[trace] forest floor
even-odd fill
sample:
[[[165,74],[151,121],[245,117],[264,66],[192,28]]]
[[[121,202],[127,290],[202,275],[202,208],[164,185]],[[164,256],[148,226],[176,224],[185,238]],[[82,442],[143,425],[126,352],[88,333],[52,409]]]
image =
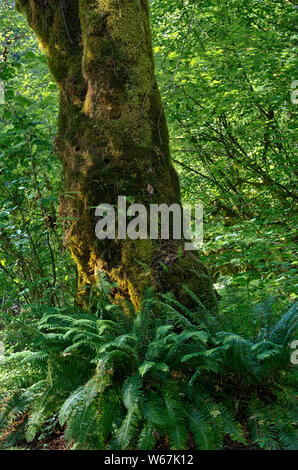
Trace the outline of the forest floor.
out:
[[[35,439],[31,444],[29,448],[31,450],[69,450],[69,448],[66,444],[64,440],[64,432],[60,430],[57,430],[46,438],[42,440]]]
[[[36,439],[25,449],[30,450],[60,450],[58,451],[70,450],[70,446],[67,445],[64,440],[64,430],[56,430],[55,432],[48,436],[44,439]],[[224,441],[224,445],[223,450],[231,450],[235,451],[248,450],[262,450],[257,444],[251,443],[247,445],[242,444],[234,441],[230,438],[226,437]],[[156,451],[163,450],[170,450],[165,444],[165,442],[160,442],[156,447]],[[191,442],[188,450],[196,450]]]

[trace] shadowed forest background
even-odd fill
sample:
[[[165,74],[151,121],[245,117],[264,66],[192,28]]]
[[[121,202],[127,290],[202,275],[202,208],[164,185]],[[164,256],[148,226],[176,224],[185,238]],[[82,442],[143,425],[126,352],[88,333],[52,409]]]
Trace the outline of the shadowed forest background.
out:
[[[296,250],[297,104],[290,98],[294,91],[291,85],[297,79],[297,6],[291,1],[197,1],[184,0],[150,1],[151,24],[156,75],[168,124],[172,162],[179,176],[183,203],[204,203],[204,245],[198,256],[208,269],[216,294],[217,308],[208,308],[187,284],[184,290],[191,303],[175,298],[174,293],[145,289],[140,310],[128,299],[113,304],[115,282],[102,274],[88,292],[87,310],[75,303],[79,279],[75,263],[66,246],[63,231],[72,220],[58,209],[62,199],[76,196],[66,192],[61,179],[62,165],[55,154],[59,97],[58,88],[48,69],[45,56],[24,16],[16,11],[14,1],[3,1],[0,5],[0,78],[5,85],[5,103],[0,105],[0,180],[1,194],[0,231],[0,340],[5,344],[5,360],[0,363],[0,449],[220,449],[224,448],[297,449],[295,400],[297,387],[297,366],[291,363],[291,342],[297,339],[297,269]],[[188,282],[181,271],[181,286]]]

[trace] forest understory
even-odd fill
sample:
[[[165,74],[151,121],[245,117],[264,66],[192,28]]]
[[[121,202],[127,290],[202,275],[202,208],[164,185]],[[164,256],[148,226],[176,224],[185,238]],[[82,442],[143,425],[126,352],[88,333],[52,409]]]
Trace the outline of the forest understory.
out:
[[[253,450],[297,450],[297,365],[298,361],[297,298],[297,5],[292,1],[157,0],[128,2],[112,0],[73,1],[2,0],[0,10],[0,450]],[[175,239],[167,242],[141,240],[133,241],[96,241],[94,232],[96,200],[112,204],[123,191],[130,203],[180,202],[204,207],[204,245],[190,258]]]

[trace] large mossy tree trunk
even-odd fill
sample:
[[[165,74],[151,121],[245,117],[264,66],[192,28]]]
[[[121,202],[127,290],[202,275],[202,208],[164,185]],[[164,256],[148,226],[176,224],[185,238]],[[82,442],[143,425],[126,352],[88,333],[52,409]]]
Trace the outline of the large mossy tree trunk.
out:
[[[60,89],[60,105],[58,135],[56,141],[58,154],[63,164],[64,194],[61,198],[60,211],[63,216],[72,219],[65,228],[65,240],[78,267],[79,279],[79,290],[96,282],[98,271],[105,271],[111,281],[117,281],[119,288],[116,295],[128,298],[138,307],[144,287],[150,284],[161,290],[172,290],[181,301],[185,301],[182,285],[186,284],[209,307],[214,307],[215,303],[213,290],[208,273],[196,254],[183,251],[181,257],[181,242],[172,240],[118,240],[98,241],[95,235],[95,207],[102,203],[117,204],[118,195],[127,196],[147,206],[151,203],[180,203],[179,181],[170,159],[168,131],[159,91],[154,74],[154,65],[149,17],[149,0],[16,0],[18,10],[25,13],[29,24],[35,32],[46,54],[50,70]]]

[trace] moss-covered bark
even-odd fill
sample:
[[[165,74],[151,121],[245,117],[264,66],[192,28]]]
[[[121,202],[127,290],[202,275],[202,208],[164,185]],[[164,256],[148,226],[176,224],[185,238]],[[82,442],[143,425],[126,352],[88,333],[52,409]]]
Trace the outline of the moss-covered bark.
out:
[[[195,254],[184,254],[178,257],[179,241],[128,240],[98,241],[95,236],[95,222],[94,207],[102,203],[116,204],[118,195],[126,195],[143,204],[180,202],[179,182],[170,160],[168,132],[159,92],[154,75],[154,66],[149,18],[149,0],[17,0],[17,8],[26,13],[29,24],[36,33],[46,54],[49,67],[60,89],[59,131],[57,138],[58,153],[63,163],[65,192],[69,192],[70,196],[61,198],[61,214],[74,219],[65,229],[65,240],[78,266],[80,289],[95,282],[98,270],[104,270],[112,281],[118,281],[119,289],[117,295],[129,297],[137,307],[145,285],[152,284],[161,289],[171,289],[183,301],[182,284],[186,283],[208,306],[214,306],[214,296],[208,273]]]

